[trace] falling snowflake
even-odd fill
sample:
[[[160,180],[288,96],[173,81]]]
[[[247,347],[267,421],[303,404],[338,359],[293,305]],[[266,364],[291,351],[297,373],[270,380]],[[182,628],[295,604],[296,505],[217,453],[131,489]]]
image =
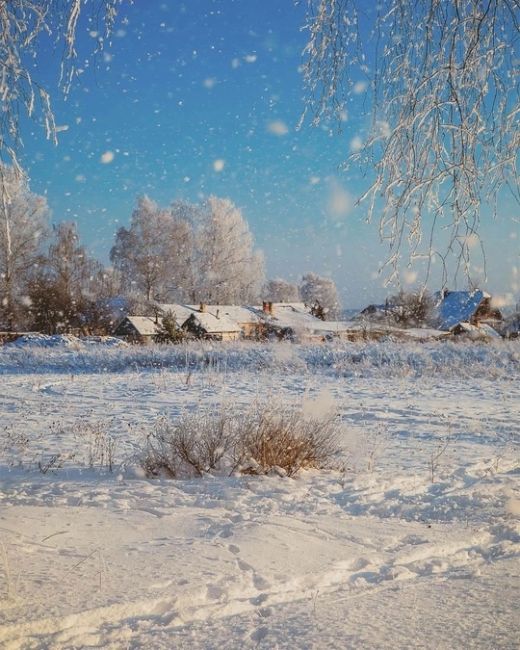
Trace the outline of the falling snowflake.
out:
[[[100,159],[101,163],[105,164],[109,164],[113,161],[115,156],[114,152],[110,151],[107,151],[102,154]]]

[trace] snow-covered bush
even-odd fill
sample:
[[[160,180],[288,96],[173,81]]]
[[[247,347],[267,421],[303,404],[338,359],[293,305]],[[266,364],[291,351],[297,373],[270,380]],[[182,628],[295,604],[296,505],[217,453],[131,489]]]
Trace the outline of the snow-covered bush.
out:
[[[163,475],[172,478],[201,477],[208,473],[245,474],[266,474],[273,471],[281,475],[292,476],[304,468],[329,469],[335,467],[340,450],[339,439],[339,426],[335,417],[319,418],[308,417],[296,411],[283,411],[264,406],[245,413],[229,416],[204,412],[186,415],[173,422],[163,419],[158,422],[153,432],[148,435],[146,447],[141,462],[147,476],[154,477]]]
[[[152,433],[147,436],[146,450],[141,462],[148,477],[164,475],[172,478],[200,476],[218,469],[224,456],[235,443],[235,439],[232,420],[223,415],[204,413],[187,414],[172,422],[164,418],[158,421]]]
[[[292,476],[302,469],[312,468],[321,469],[331,469],[340,452],[338,432],[339,427],[335,416],[321,418],[307,417],[297,412],[279,412],[274,409],[268,409],[243,419],[239,443],[235,449],[235,466],[238,471],[249,474],[266,474],[273,470],[281,471],[288,476]]]

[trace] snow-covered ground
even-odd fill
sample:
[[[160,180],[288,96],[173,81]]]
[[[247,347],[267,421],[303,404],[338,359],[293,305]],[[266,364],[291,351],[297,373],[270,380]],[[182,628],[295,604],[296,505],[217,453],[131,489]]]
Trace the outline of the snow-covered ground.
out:
[[[88,345],[54,341],[49,346],[29,342],[0,347],[0,648],[517,648],[520,631],[518,608],[520,537],[520,343],[378,343],[312,346],[240,344],[170,348],[125,348],[93,342]],[[253,404],[296,405],[309,414],[340,414],[345,471],[308,471],[291,478],[276,476],[210,477],[179,481],[143,478],[137,458],[156,419],[212,406],[236,414]],[[113,471],[97,467],[99,434],[113,441]]]

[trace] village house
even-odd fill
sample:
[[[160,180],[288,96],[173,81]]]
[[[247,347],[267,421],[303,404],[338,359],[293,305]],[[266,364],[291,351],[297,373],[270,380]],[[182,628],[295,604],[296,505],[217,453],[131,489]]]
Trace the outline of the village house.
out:
[[[346,323],[324,321],[312,314],[308,306],[303,303],[280,303],[264,302],[261,309],[256,307],[264,322],[266,335],[282,339],[287,339],[301,341],[322,341],[331,339],[347,329]]]
[[[239,325],[224,315],[220,315],[219,310],[214,314],[206,311],[206,305],[201,304],[199,310],[192,313],[182,325],[182,328],[197,338],[222,341],[236,341],[241,337],[242,331]]]
[[[502,321],[502,315],[500,311],[493,307],[491,295],[481,290],[467,291],[451,291],[445,290],[434,295],[439,330],[450,331],[463,322],[478,327],[483,324],[495,326]],[[454,333],[460,333],[460,328],[458,328]]]
[[[144,316],[125,316],[120,322],[113,331],[113,335],[122,339],[130,343],[136,343],[145,344],[153,342],[153,338],[157,334],[159,327],[159,322],[157,318]]]
[[[221,305],[211,305],[206,308],[207,312],[219,317],[223,316],[239,326],[243,338],[247,339],[256,340],[262,339],[265,335],[265,329],[264,322],[260,315],[253,309],[247,306]]]
[[[263,320],[259,315],[255,309],[247,306],[225,305],[207,305],[203,303],[197,305],[169,304],[160,304],[159,307],[163,313],[172,313],[175,317],[178,323],[182,325],[194,314],[201,313],[201,308],[205,313],[210,314],[219,319],[224,317],[239,326],[243,338],[257,340],[263,338],[264,334],[264,327]]]

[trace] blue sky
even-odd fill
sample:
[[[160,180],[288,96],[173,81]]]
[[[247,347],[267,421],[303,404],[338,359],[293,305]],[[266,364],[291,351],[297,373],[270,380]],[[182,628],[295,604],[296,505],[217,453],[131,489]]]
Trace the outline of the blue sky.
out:
[[[296,7],[291,0],[216,0],[167,1],[149,0],[123,7],[110,48],[87,63],[84,57],[95,48],[97,25],[82,21],[79,37],[79,65],[83,69],[67,101],[62,100],[56,88],[60,55],[49,47],[35,62],[35,76],[53,91],[57,125],[64,127],[57,148],[45,140],[43,130],[36,124],[25,125],[23,161],[30,172],[32,190],[46,194],[53,213],[53,221],[76,220],[85,243],[96,256],[106,263],[116,228],[128,224],[136,196],[145,193],[165,206],[175,199],[198,200],[210,194],[231,198],[244,212],[259,247],[264,250],[268,277],[282,276],[295,281],[307,270],[333,277],[346,306],[354,307],[383,298],[391,289],[383,288],[384,277],[376,273],[387,252],[378,240],[377,224],[365,224],[366,211],[353,203],[365,185],[362,177],[340,171],[353,138],[362,134],[368,123],[366,96],[354,95],[341,131],[307,126],[296,130],[305,103],[300,68],[306,35],[302,30],[306,2]],[[519,225],[508,217],[518,216],[518,208],[507,200],[501,208],[504,218],[481,230],[487,250],[488,289],[495,292],[516,291],[514,268],[519,266]]]

